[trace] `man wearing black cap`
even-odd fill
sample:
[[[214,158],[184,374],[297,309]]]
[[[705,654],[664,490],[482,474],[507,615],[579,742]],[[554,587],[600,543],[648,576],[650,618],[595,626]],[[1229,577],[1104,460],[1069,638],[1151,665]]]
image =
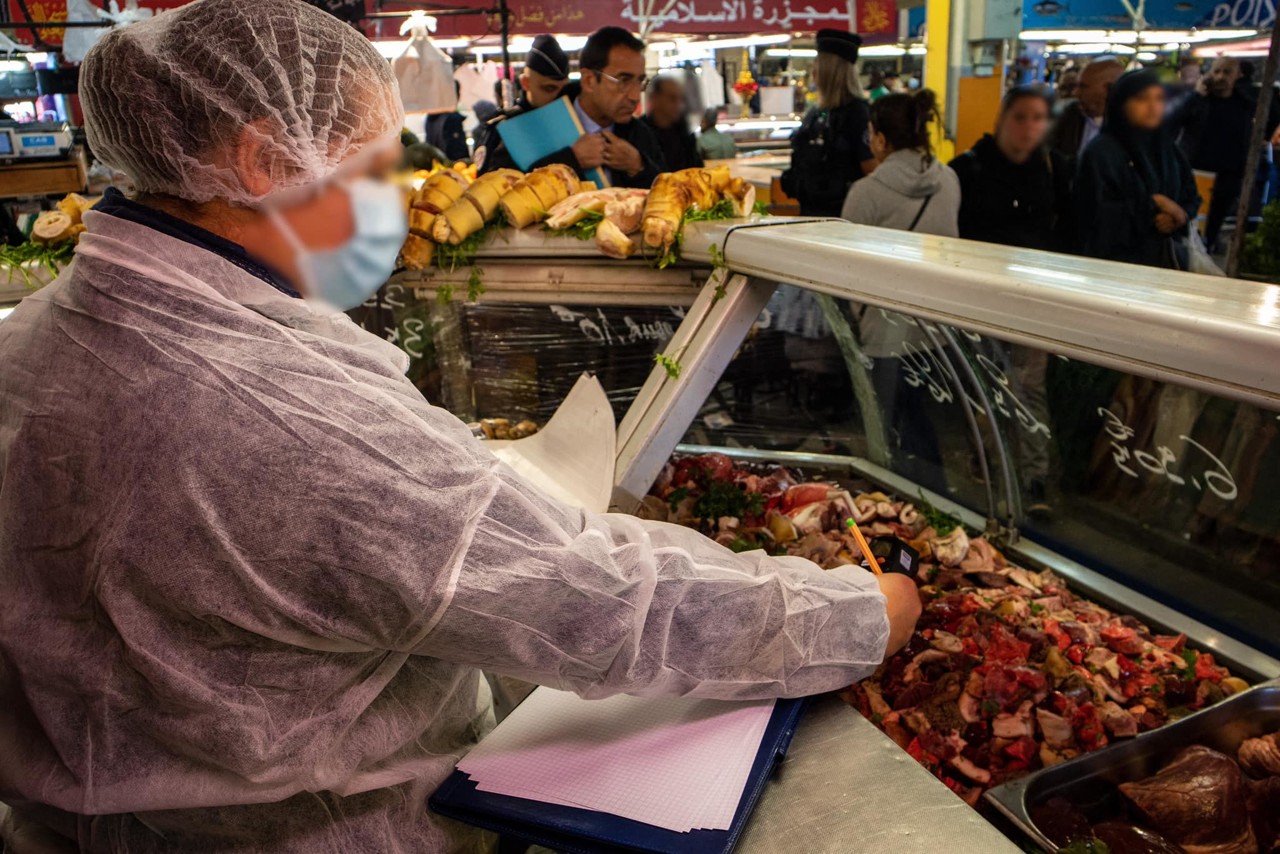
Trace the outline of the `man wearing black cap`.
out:
[[[580,55],[579,66],[581,72],[580,91],[571,101],[584,132],[574,144],[552,153],[531,166],[536,167],[556,163],[568,164],[583,178],[588,170],[602,168],[612,186],[648,188],[665,166],[662,151],[651,129],[633,117],[647,82],[642,42],[624,28],[610,26],[599,29],[589,37]],[[496,146],[484,159],[480,172],[514,165],[504,147]]]
[[[519,77],[521,92],[516,104],[488,120],[475,131],[473,160],[482,172],[510,165],[502,142],[495,126],[502,121],[552,102],[563,93],[576,97],[577,86],[568,83],[569,60],[553,35],[541,34],[535,38],[526,57],[524,68]]]
[[[781,176],[782,190],[799,201],[802,214],[839,217],[850,185],[875,169],[875,159],[869,144],[869,108],[863,94],[856,63],[861,40],[855,33],[823,28],[817,35],[817,57],[813,71],[819,104],[807,113],[800,128],[792,135],[792,166]]]

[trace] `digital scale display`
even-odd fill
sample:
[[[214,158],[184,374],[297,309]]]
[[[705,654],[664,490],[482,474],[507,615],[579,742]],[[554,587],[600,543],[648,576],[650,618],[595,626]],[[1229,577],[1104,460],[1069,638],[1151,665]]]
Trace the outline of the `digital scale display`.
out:
[[[0,158],[9,159],[24,159],[55,158],[63,156],[72,144],[71,135],[68,128],[47,123],[30,123],[25,125],[16,123],[2,123],[0,127]]]
[[[52,135],[45,135],[37,136],[23,135],[20,140],[21,144],[24,149],[52,149],[56,150],[57,142],[56,137]]]

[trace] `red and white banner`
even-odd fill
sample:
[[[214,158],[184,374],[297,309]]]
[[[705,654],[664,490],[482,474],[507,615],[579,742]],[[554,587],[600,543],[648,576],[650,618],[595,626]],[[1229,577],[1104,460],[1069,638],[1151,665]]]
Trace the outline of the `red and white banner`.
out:
[[[541,33],[588,34],[601,26],[618,25],[658,38],[666,34],[727,35],[812,33],[821,28],[853,29],[865,36],[896,36],[897,21],[896,0],[673,0],[509,0],[512,35],[533,35]],[[499,32],[498,16],[481,12],[496,7],[496,0],[450,0],[449,7],[476,7],[478,14],[438,18],[441,37],[477,36]],[[25,0],[35,22],[54,22],[66,19],[66,0]],[[389,20],[365,26],[371,36],[392,37],[398,35],[398,21]],[[157,10],[176,8],[189,0],[140,0],[140,5]],[[386,12],[432,5],[394,0],[383,5]],[[50,44],[61,44],[63,29],[41,29],[41,37]],[[11,20],[26,21],[16,0],[3,0],[9,3]],[[18,29],[16,38],[29,44],[31,31]]]
[[[896,36],[897,24],[896,0],[673,0],[509,0],[512,34],[529,35],[545,33],[587,34],[603,26],[616,25],[647,33],[650,38],[681,34],[696,35],[809,34],[821,28],[854,29],[863,35]],[[440,34],[448,36],[477,35],[476,21],[468,17],[440,18]],[[493,8],[493,0],[463,0],[462,5]],[[497,16],[491,16],[488,22],[490,33],[498,30]],[[407,4],[388,4],[388,8],[408,8]]]

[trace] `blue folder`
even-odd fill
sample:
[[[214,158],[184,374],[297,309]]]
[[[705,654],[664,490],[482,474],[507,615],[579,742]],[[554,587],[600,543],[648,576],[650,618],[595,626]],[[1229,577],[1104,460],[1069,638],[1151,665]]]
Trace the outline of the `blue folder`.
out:
[[[729,830],[699,830],[681,833],[605,813],[478,791],[475,782],[462,772],[454,771],[429,799],[428,804],[439,815],[568,854],[618,854],[638,852],[657,854],[727,854],[735,847],[751,813],[773,771],[786,752],[805,705],[805,699],[778,700],[763,737]]]
[[[527,111],[497,124],[497,130],[513,160],[520,169],[527,171],[538,161],[553,153],[572,146],[586,132],[568,95],[562,97],[540,108]],[[593,181],[601,188],[610,186],[604,171],[600,169],[590,169],[585,172],[586,180]]]

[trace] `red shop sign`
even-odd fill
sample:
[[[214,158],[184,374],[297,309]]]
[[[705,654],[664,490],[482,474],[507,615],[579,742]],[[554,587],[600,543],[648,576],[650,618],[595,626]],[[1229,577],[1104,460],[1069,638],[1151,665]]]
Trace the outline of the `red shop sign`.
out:
[[[720,0],[679,0],[670,4],[665,0],[509,0],[512,34],[524,35],[543,33],[587,34],[602,26],[619,25],[636,32],[646,28],[652,38],[665,34],[728,35],[810,32],[829,27],[847,30],[858,13],[857,5],[875,1],[893,10],[895,0]],[[468,18],[440,18],[440,35],[477,35],[476,22]],[[485,0],[467,0],[461,5],[489,8],[495,4]],[[489,22],[490,31],[497,32],[496,17]],[[896,29],[896,15],[890,15],[890,25]]]
[[[16,22],[48,23],[65,21],[67,16],[67,0],[25,0],[25,4],[31,16],[29,20],[16,0],[6,0],[9,6],[9,20]],[[139,6],[159,11],[181,6],[190,0],[139,0]],[[42,40],[51,45],[58,46],[62,44],[65,30],[61,28],[41,28],[38,32]],[[33,43],[32,29],[17,28],[13,31],[17,41],[28,44]],[[92,0],[94,7],[100,7],[99,1]]]

